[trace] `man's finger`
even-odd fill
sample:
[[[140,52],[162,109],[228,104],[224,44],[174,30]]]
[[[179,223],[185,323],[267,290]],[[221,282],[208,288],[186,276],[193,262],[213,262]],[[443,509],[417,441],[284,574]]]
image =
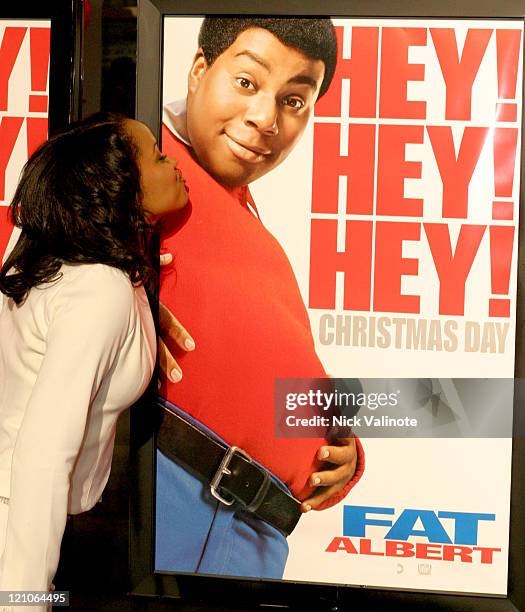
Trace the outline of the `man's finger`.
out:
[[[159,258],[160,262],[160,266],[163,266],[168,265],[172,262],[173,258],[171,253],[163,253],[165,254],[161,254]]]
[[[344,438],[340,441],[344,443],[340,445],[330,445],[322,446],[318,451],[317,455],[318,459],[338,465],[342,465],[351,461],[358,456],[355,442],[355,438]]]
[[[336,487],[330,487],[325,490],[321,490],[321,492],[317,493],[313,496],[305,500],[301,504],[301,511],[306,512],[316,509],[339,490],[341,490]]]
[[[181,348],[186,351],[192,351],[195,347],[195,343],[193,339],[184,327],[172,313],[161,303],[159,303],[159,320],[160,334],[165,340],[169,339],[173,341]]]
[[[158,346],[158,351],[159,363],[161,371],[171,382],[178,383],[182,378],[182,371],[165,344],[161,339],[159,339]]]
[[[355,472],[356,468],[356,459],[340,466],[337,468],[313,473],[310,477],[309,484],[312,486],[330,486],[340,484],[343,486],[348,482]]]

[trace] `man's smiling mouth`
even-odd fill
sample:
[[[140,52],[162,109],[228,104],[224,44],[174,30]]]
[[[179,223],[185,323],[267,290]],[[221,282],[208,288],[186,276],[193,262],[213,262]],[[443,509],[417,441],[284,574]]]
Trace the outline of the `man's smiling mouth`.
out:
[[[241,140],[234,139],[226,133],[224,133],[226,144],[235,157],[243,161],[250,163],[259,163],[267,159],[270,154],[271,156],[271,150],[245,143]]]

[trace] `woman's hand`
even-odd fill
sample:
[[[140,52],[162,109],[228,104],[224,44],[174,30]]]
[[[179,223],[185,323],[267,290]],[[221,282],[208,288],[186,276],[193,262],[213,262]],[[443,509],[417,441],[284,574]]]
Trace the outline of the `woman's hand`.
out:
[[[357,452],[355,439],[353,436],[345,438],[338,438],[334,441],[334,445],[324,445],[318,450],[317,458],[329,465],[323,466],[321,470],[310,475],[309,485],[318,487],[313,496],[303,501],[301,507],[303,512],[318,508],[324,502],[333,495],[341,491],[352,478],[356,470],[357,464]]]
[[[162,374],[168,378],[171,382],[178,383],[182,378],[182,370],[168,348],[166,343],[174,343],[183,350],[188,352],[194,350],[195,344],[193,339],[184,327],[172,313],[161,303],[159,303],[159,327],[160,334],[158,351],[159,355],[159,363]],[[171,253],[160,255],[160,266],[167,265],[172,261]]]

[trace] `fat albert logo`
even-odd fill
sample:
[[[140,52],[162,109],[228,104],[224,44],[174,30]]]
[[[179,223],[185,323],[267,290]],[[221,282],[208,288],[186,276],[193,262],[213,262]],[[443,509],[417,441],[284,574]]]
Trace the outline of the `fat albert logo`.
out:
[[[328,553],[344,552],[352,554],[393,557],[414,557],[418,559],[437,560],[468,563],[479,562],[483,564],[492,564],[495,552],[500,552],[501,548],[477,546],[480,521],[495,521],[496,514],[447,511],[439,511],[415,509],[405,509],[395,518],[395,508],[387,507],[352,506],[345,505],[343,519],[343,536],[334,537],[326,549]],[[383,540],[373,540],[366,537],[367,526],[389,527]],[[427,538],[427,542],[408,542],[409,538],[414,537]],[[374,518],[369,515],[382,515],[382,518]],[[384,518],[388,514],[392,518]]]

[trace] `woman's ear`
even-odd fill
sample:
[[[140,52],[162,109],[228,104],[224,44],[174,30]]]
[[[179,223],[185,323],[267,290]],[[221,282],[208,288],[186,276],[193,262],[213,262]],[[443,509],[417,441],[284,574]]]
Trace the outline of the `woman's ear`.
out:
[[[188,92],[193,93],[195,92],[207,69],[208,65],[201,47],[200,47],[194,57],[193,61],[188,77]]]

